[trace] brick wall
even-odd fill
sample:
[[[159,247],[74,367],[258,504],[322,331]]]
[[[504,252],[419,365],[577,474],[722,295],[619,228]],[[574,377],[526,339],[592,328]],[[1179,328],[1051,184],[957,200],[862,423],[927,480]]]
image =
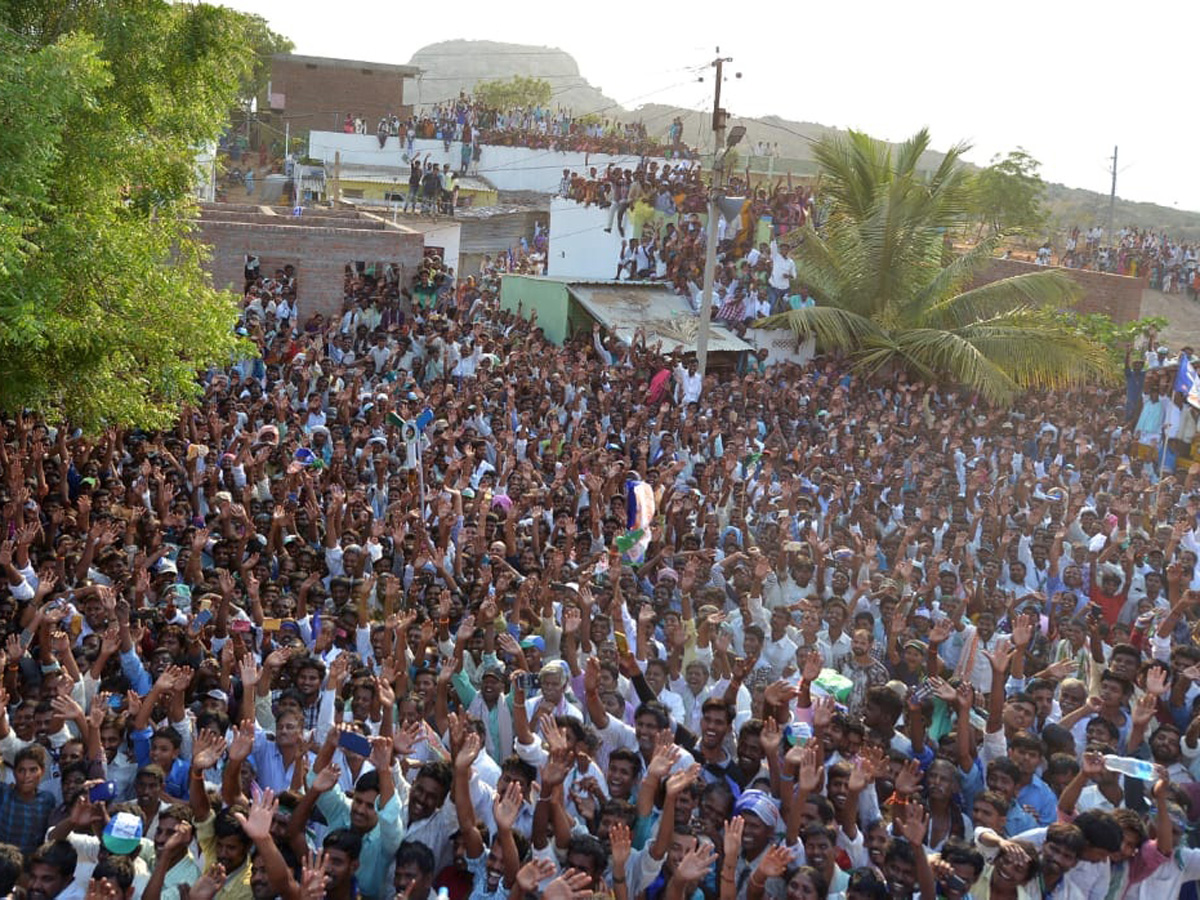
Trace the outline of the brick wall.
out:
[[[284,96],[285,106],[281,112],[290,122],[292,135],[321,130],[341,131],[346,113],[364,116],[369,133],[373,134],[380,118],[397,114],[403,119],[411,115],[411,106],[406,106],[404,98],[404,75],[398,66],[309,57],[277,56],[272,59],[271,93]]]
[[[251,252],[259,257],[261,271],[266,275],[289,263],[296,267],[301,320],[320,310],[327,317],[339,314],[342,306],[344,270],[346,264],[353,261],[398,263],[404,280],[410,279],[423,258],[423,238],[421,234],[392,228],[376,229],[374,223],[363,223],[366,228],[288,224],[285,218],[281,224],[264,224],[256,214],[253,221],[234,221],[209,216],[206,210],[198,224],[198,237],[210,247],[209,269],[216,287],[229,288],[240,294],[244,283],[244,255]],[[354,226],[354,220],[347,220],[347,226]]]
[[[1078,269],[1060,268],[1083,290],[1073,309],[1082,313],[1105,313],[1118,323],[1128,322],[1141,317],[1142,292],[1146,286],[1145,279],[1114,275]],[[976,284],[986,284],[1000,279],[1042,270],[1043,268],[1024,261],[1009,259],[997,259],[976,276]]]

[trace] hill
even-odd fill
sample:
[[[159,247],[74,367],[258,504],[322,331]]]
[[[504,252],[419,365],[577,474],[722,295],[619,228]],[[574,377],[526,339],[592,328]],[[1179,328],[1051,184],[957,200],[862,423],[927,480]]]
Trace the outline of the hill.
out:
[[[572,55],[558,48],[486,41],[453,40],[431,44],[415,52],[409,63],[424,70],[419,82],[419,103],[430,104],[452,99],[462,91],[470,92],[479,80],[506,79],[518,74],[542,77],[552,84],[552,105],[569,109],[577,115],[596,113],[623,121],[642,121],[652,135],[664,136],[676,117],[683,119],[685,143],[712,153],[711,113],[661,104],[646,104],[627,111],[583,78]],[[748,132],[738,151],[743,166],[748,157],[755,171],[802,176],[816,173],[810,150],[811,142],[840,130],[816,123],[788,120],[778,116],[747,118],[731,116],[730,125],[744,125]],[[1118,198],[1114,218],[1115,226],[1160,229],[1179,239],[1200,242],[1200,213]],[[1054,231],[1061,232],[1075,226],[1107,225],[1109,195],[1050,183],[1046,198]],[[934,167],[940,160],[939,154],[931,153],[923,160],[925,167]],[[760,143],[774,155],[770,158],[754,156]]]
[[[422,68],[423,74],[417,79],[420,105],[435,104],[456,98],[461,91],[470,93],[479,81],[506,79],[519,75],[543,78],[552,85],[552,106],[569,109],[577,114],[619,110],[618,104],[583,78],[573,57],[561,49],[542,46],[483,41],[451,40],[428,45],[415,52],[408,64]]]

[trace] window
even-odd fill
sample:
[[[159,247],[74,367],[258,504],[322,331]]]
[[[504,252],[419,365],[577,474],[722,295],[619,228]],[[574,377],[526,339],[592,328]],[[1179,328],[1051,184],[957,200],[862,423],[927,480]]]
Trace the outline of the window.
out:
[[[351,189],[347,188],[342,190],[343,197],[350,199],[363,199],[363,189]]]
[[[310,63],[305,64],[306,69],[314,70],[318,69],[318,64]]]
[[[384,200],[387,202],[405,202],[407,194],[388,191],[384,192]]]
[[[373,75],[373,69],[365,68],[360,69],[360,73],[364,75]]]

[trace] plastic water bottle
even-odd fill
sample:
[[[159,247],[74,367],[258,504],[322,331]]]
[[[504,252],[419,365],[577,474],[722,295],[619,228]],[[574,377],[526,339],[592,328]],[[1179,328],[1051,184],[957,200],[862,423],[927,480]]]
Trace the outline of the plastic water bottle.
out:
[[[1159,776],[1153,762],[1128,757],[1124,757],[1106,753],[1103,757],[1105,766],[1108,770],[1149,782],[1156,781]]]

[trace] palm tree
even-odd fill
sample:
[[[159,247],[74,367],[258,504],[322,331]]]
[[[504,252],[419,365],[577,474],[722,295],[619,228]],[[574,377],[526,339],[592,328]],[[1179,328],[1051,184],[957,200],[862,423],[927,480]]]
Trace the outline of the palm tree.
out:
[[[965,386],[992,402],[1007,402],[1025,388],[1070,386],[1109,376],[1112,370],[1103,348],[1064,324],[1054,313],[1072,302],[1079,289],[1062,272],[1051,270],[1011,277],[973,288],[974,276],[994,257],[1004,235],[994,235],[961,254],[952,253],[947,238],[969,218],[970,178],[960,159],[966,147],[956,146],[926,175],[918,167],[929,146],[929,133],[924,129],[896,149],[858,133],[821,139],[813,148],[821,173],[821,196],[829,201],[829,217],[820,234],[807,227],[795,252],[797,280],[808,288],[819,305],[766,317],[755,324],[767,328],[791,327],[801,338],[814,337],[821,348],[846,352],[860,371],[869,374],[903,371],[922,378]]]

